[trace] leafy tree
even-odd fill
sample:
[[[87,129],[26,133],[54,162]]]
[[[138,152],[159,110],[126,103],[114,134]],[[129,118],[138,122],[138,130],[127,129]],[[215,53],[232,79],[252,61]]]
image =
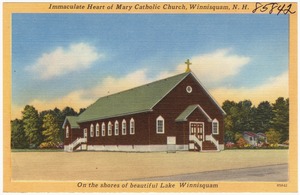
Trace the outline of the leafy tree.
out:
[[[60,130],[58,126],[57,119],[54,115],[49,113],[44,116],[43,122],[43,126],[42,126],[45,130],[41,133],[43,134],[45,138],[43,143],[41,144],[43,145],[47,145],[50,147],[54,147],[58,146],[61,141],[59,133]]]
[[[263,132],[263,133],[267,131],[271,126],[271,122],[273,117],[273,112],[271,104],[267,101],[264,101],[260,103],[256,109],[256,112],[254,117],[255,123],[255,132]]]
[[[286,99],[286,101],[283,97],[279,97],[273,105],[273,112],[274,116],[271,122],[273,128],[277,130],[281,134],[281,138],[280,142],[283,142],[289,139],[289,99]]]
[[[35,147],[39,145],[41,141],[42,138],[40,129],[39,128],[39,124],[38,111],[32,106],[28,105],[27,104],[22,112],[22,118],[25,135],[28,143],[30,147]]]
[[[241,138],[243,138],[243,136],[240,132],[236,132],[234,136],[234,138],[236,142]]]
[[[79,115],[85,111],[87,109],[85,108],[80,108],[78,115]]]
[[[252,106],[252,102],[249,100],[243,100],[245,101],[240,101],[237,106],[238,108],[238,114],[237,119],[238,117],[237,123],[236,123],[238,131],[242,132],[245,131],[253,131],[255,122],[254,123],[253,117],[255,114],[254,109]]]
[[[237,126],[236,128],[236,123],[238,119],[238,113],[237,104],[233,101],[226,100],[223,104],[222,106],[223,110],[228,114],[225,116],[224,123],[225,131],[230,131],[234,132],[234,133],[238,131]]]
[[[235,140],[235,135],[233,131],[231,131],[227,130],[227,132],[225,129],[225,136],[224,137],[225,143],[228,142],[234,142]]]
[[[228,114],[232,113],[231,112],[231,108],[237,105],[236,104],[234,101],[232,101],[227,100],[223,102],[222,109]]]
[[[271,144],[276,144],[280,143],[281,137],[280,133],[274,129],[272,128],[271,128],[265,133],[267,137],[267,142]]]
[[[64,117],[67,116],[75,116],[79,114],[72,108],[70,107],[65,107],[62,111],[62,113],[61,113]]]
[[[18,149],[24,148],[28,148],[29,145],[28,145],[25,134],[23,126],[23,121],[18,119],[14,119],[16,120],[11,121],[11,147],[14,148],[20,148]]]
[[[62,141],[64,138],[64,131],[62,127],[63,124],[66,117],[67,116],[77,116],[78,114],[73,108],[69,107],[65,107],[60,114],[58,119],[58,123],[60,130],[60,137]]]

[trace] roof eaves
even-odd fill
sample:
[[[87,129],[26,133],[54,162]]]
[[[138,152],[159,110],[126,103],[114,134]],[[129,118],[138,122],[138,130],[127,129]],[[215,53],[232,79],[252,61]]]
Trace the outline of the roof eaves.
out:
[[[226,113],[214,98],[209,92],[202,84],[198,78],[197,78],[193,72],[191,72],[191,73],[198,82],[203,88],[205,91],[217,106],[221,111],[223,114],[224,115],[226,115]]]
[[[211,118],[204,110],[199,104],[198,107],[207,118],[209,123],[210,122],[213,120]]]
[[[134,112],[131,112],[119,114],[110,116],[100,117],[96,118],[92,118],[80,120],[77,121],[77,123],[82,123],[90,121],[101,120],[102,120],[115,117],[125,116],[135,114],[147,112],[150,112],[154,110],[150,109],[145,109],[147,110],[142,110]]]
[[[68,120],[70,124],[72,129],[76,129],[80,128],[77,122],[76,118],[79,118],[76,116],[66,116],[64,122],[62,126],[62,128],[65,128],[66,123]]]
[[[175,120],[176,122],[180,122],[187,121],[187,117],[194,112],[196,108],[199,108],[201,112],[205,115],[208,120],[208,122],[211,122],[212,120],[211,118],[204,110],[199,104],[194,104],[196,105],[191,105],[186,108],[182,113],[183,113],[188,109],[190,108],[188,107],[192,107],[190,111],[185,115],[183,119],[180,117],[181,113]]]
[[[180,122],[187,121],[187,117],[197,108],[197,105],[191,105],[187,107],[175,120],[176,122]],[[194,107],[186,114],[185,114],[183,118],[181,116],[185,111],[189,109],[189,107]]]

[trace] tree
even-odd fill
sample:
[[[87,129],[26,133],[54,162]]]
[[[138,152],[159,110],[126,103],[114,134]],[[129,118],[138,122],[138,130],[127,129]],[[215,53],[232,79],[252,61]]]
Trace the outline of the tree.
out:
[[[39,145],[42,140],[41,132],[39,128],[39,125],[38,120],[39,120],[38,115],[38,111],[32,106],[28,105],[27,104],[22,112],[22,118],[24,130],[27,142],[29,145],[29,147],[35,147]]]
[[[233,131],[231,131],[227,130],[227,132],[225,129],[225,136],[224,137],[225,143],[228,142],[234,142],[235,140],[235,135]]]
[[[43,134],[45,138],[43,143],[40,145],[45,145],[51,147],[55,147],[59,145],[61,141],[59,132],[60,130],[58,126],[57,120],[55,116],[54,115],[49,113],[44,116],[43,123],[42,127],[45,129],[42,133]]]
[[[283,97],[279,97],[273,105],[273,112],[274,116],[271,122],[273,128],[277,130],[281,134],[281,138],[280,142],[283,142],[289,139],[289,99],[286,99],[286,101]]]
[[[224,102],[222,107],[227,114],[224,120],[225,127],[225,131],[231,131],[235,133],[238,132],[242,133],[244,131],[253,131],[254,129],[255,122],[253,118],[254,118],[255,114],[255,107],[252,107],[252,102],[249,100],[240,101],[239,103],[235,103],[234,101],[225,100],[227,101]]]
[[[224,119],[224,122],[225,132],[230,131],[234,133],[238,132],[237,131],[236,124],[238,114],[237,113],[237,104],[233,101],[226,100],[223,104],[222,107],[223,109],[227,114]]]
[[[260,103],[256,109],[256,110],[254,118],[255,122],[255,131],[258,132],[263,132],[263,133],[267,131],[271,126],[271,122],[274,115],[273,116],[273,112],[271,104],[267,101],[264,101]]]
[[[276,144],[280,143],[281,137],[280,133],[274,129],[272,128],[271,128],[265,133],[267,137],[267,142],[271,144]]]
[[[85,111],[87,109],[85,108],[80,108],[78,115],[79,113],[79,115]]]
[[[62,141],[64,138],[64,129],[62,128],[64,121],[67,115],[68,116],[77,116],[78,114],[73,108],[69,107],[65,107],[60,114],[58,120],[59,127],[60,129],[60,137]]]
[[[243,138],[243,135],[241,133],[237,132],[236,132],[234,136],[234,138],[236,142],[241,138]]]
[[[237,119],[238,117],[237,123],[237,127],[236,127],[240,132],[247,131],[253,131],[255,122],[253,119],[255,114],[254,110],[255,110],[252,106],[252,102],[249,100],[243,100],[245,101],[240,101],[237,106],[238,108],[238,114]]]
[[[234,101],[232,101],[227,100],[223,102],[222,109],[228,114],[232,113],[231,112],[231,108],[237,105],[236,104]]]
[[[28,148],[29,145],[28,145],[25,134],[23,126],[23,121],[18,119],[14,119],[16,120],[11,121],[11,148],[18,148],[20,149],[24,148]]]

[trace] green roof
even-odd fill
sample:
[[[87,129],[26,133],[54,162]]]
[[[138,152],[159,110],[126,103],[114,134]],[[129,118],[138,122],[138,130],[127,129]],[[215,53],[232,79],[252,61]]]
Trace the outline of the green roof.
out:
[[[199,108],[201,112],[205,115],[208,120],[209,121],[213,120],[210,117],[204,110],[200,105],[196,104],[195,105],[191,105],[186,108],[175,120],[177,122],[187,121],[187,117],[196,109]]]
[[[83,122],[108,118],[130,114],[151,111],[154,106],[164,97],[180,82],[191,72],[181,74],[157,81],[128,90],[107,96],[99,98],[96,102],[88,107],[78,118],[77,122]]]
[[[64,123],[63,124],[63,128],[65,128],[65,125],[66,121],[69,121],[70,124],[72,129],[76,128],[80,128],[77,122],[78,118],[77,116],[67,116],[65,119]]]

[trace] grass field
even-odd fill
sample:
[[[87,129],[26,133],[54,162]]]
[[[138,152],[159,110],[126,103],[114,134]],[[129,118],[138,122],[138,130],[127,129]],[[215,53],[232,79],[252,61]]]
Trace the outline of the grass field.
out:
[[[88,180],[109,181],[131,180],[141,178],[164,176],[209,171],[231,169],[271,165],[288,163],[288,150],[225,150],[227,151],[208,153],[188,152],[166,153],[136,153],[114,152],[75,152],[71,153],[61,152],[11,152],[12,168],[12,180],[43,180],[66,181]]]

